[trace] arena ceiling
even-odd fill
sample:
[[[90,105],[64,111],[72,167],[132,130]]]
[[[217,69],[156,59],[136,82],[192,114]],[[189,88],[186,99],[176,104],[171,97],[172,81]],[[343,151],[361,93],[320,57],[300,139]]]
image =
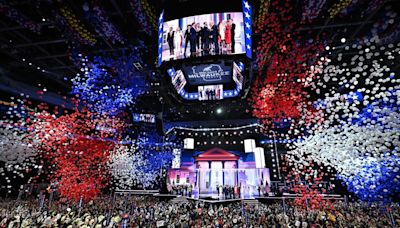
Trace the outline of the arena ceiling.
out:
[[[71,85],[69,80],[80,70],[72,62],[70,56],[74,42],[67,37],[54,21],[52,17],[52,9],[61,5],[68,7],[79,19],[83,21],[83,6],[87,1],[80,0],[68,1],[36,0],[10,0],[9,3],[27,17],[34,21],[39,22],[42,29],[40,34],[35,34],[4,15],[0,15],[0,73],[2,78],[7,77],[24,84],[36,87],[44,87],[61,95],[68,95]],[[149,73],[155,70],[157,35],[149,35],[144,32],[136,19],[129,1],[116,0],[99,1],[111,20],[127,39],[126,44],[114,44],[96,33],[89,26],[85,26],[96,35],[97,43],[93,46],[81,46],[83,52],[89,55],[100,53],[113,53],[123,51],[128,45],[143,41],[150,51],[143,61],[148,65],[142,69]],[[374,23],[379,21],[386,8],[396,9],[400,11],[400,2],[395,0],[387,0],[383,5],[361,19],[360,13],[369,1],[362,1],[362,5],[358,7],[348,16],[344,18],[336,17],[332,20],[325,9],[311,25],[304,26],[298,29],[306,39],[309,34],[325,34],[333,40],[337,40],[338,49],[332,51],[332,54],[343,51],[339,41],[341,37],[346,37],[350,41],[361,38],[370,30]],[[170,114],[170,119],[205,119],[218,117],[214,112],[217,107],[226,107],[226,114],[233,119],[242,119],[251,117],[247,103],[245,98],[227,102],[217,102],[211,105],[190,105],[172,100],[163,86],[154,86],[153,90],[139,102],[142,109],[160,109],[160,98],[169,104],[165,111]],[[163,5],[169,3],[162,0],[148,0],[149,4],[153,7],[157,15],[161,12]],[[292,1],[300,16],[302,12],[303,0]],[[257,16],[260,1],[252,1],[255,10],[255,19]],[[326,4],[326,10],[336,1],[328,0]],[[255,48],[258,39],[256,34],[253,40]],[[158,80],[153,78],[151,82],[157,85]],[[399,64],[395,69],[399,70]]]

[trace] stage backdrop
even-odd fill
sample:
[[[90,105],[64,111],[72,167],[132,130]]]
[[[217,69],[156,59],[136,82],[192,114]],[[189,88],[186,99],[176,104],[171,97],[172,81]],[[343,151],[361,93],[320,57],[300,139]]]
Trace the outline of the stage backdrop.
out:
[[[243,191],[243,195],[252,196],[257,193],[257,187],[261,184],[265,185],[267,182],[270,186],[270,176],[268,168],[256,168],[253,153],[248,153],[233,151],[228,151],[218,148],[214,148],[204,152],[194,152],[184,151],[181,155],[181,164],[180,168],[168,170],[168,182],[172,185],[192,185],[193,188],[198,190],[200,194],[216,194],[218,185],[240,186]]]

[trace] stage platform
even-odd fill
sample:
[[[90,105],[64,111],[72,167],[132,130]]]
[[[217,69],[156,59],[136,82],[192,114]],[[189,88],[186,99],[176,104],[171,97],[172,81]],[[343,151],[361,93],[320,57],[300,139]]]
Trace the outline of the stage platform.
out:
[[[207,195],[199,196],[201,197],[196,197],[192,196],[192,197],[176,195],[164,194],[154,194],[154,197],[158,197],[163,200],[170,200],[176,203],[191,201],[196,201],[205,203],[216,204],[234,203],[241,202],[251,204],[255,204],[259,203],[268,204],[279,203],[285,201],[289,201],[294,200],[297,196],[293,194],[289,194],[285,196],[279,196],[257,197],[247,198],[227,199],[223,199]],[[324,195],[323,198],[333,200],[343,201],[346,199],[339,195]]]
[[[226,199],[222,196],[217,194],[195,194],[190,197],[189,196],[185,196],[173,194],[162,194],[155,190],[120,190],[115,193],[122,196],[127,194],[132,195],[145,195],[152,196],[158,198],[163,201],[171,201],[177,203],[185,202],[190,201],[196,201],[205,203],[216,204],[225,204],[240,202],[252,204],[260,203],[269,204],[292,200],[302,195],[298,194],[283,193],[282,196],[254,196],[244,195],[244,197],[231,199]],[[337,194],[322,194],[323,198],[326,199],[343,201],[346,199],[342,196]]]
[[[188,200],[201,202],[205,203],[216,204],[231,203],[240,202],[243,200],[241,199],[219,199],[208,197],[200,198],[196,198],[186,197],[187,199]]]

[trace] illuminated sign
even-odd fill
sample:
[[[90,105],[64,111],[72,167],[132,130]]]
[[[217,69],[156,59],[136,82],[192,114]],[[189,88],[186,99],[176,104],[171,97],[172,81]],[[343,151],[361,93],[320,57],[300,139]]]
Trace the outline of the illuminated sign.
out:
[[[231,82],[232,68],[232,66],[226,66],[223,64],[200,64],[202,65],[198,65],[189,67],[183,67],[184,72],[187,77],[189,84],[194,85],[201,85],[215,83],[227,83]]]

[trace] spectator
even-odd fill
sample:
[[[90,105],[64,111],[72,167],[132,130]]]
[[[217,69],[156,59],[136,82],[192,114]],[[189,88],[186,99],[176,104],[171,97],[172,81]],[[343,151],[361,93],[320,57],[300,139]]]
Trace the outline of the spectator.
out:
[[[192,227],[312,227],[390,227],[390,222],[387,218],[386,214],[375,205],[367,205],[359,203],[346,204],[342,202],[336,202],[334,211],[303,210],[290,205],[285,211],[280,203],[269,205],[248,205],[243,207],[242,203],[232,203],[224,206],[205,204],[194,201],[177,204],[161,201],[156,198],[147,196],[133,196],[128,199],[121,197],[114,202],[113,210],[109,209],[111,198],[102,198],[85,205],[80,212],[77,207],[56,201],[54,206],[50,208],[44,208],[40,212],[35,201],[0,201],[0,227],[110,227],[181,227],[185,228]],[[399,205],[391,205],[393,218],[398,224],[400,217]]]

